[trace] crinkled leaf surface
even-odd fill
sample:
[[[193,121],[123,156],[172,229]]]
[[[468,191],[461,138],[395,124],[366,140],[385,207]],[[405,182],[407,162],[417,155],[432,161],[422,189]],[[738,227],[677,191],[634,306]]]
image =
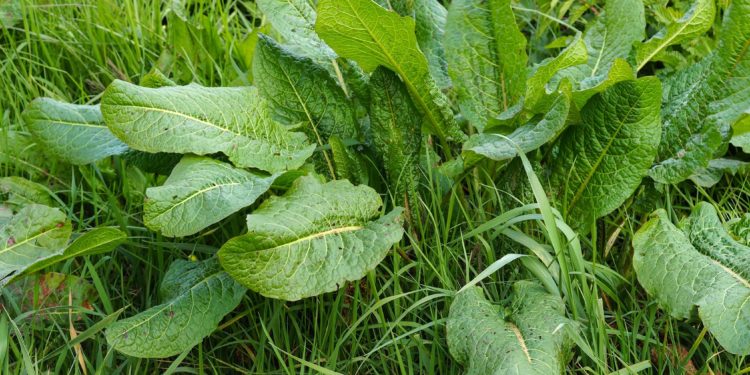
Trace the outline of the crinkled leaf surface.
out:
[[[710,160],[708,166],[698,169],[689,177],[693,182],[703,187],[710,187],[718,183],[725,174],[729,174],[734,175],[738,173],[746,174],[746,173],[750,172],[750,163],[738,160],[725,158]]]
[[[689,318],[697,305],[699,316],[710,332],[726,350],[734,354],[745,355],[750,354],[750,302],[750,248],[735,241],[724,229],[712,205],[704,202],[696,205],[690,217],[681,222],[679,229],[672,224],[664,210],[656,211],[653,218],[640,228],[633,239],[634,252],[633,265],[640,283],[648,293],[654,296],[661,307],[677,318]]]
[[[30,103],[23,113],[24,122],[35,137],[36,141],[42,144],[49,154],[64,161],[78,165],[92,163],[112,155],[117,155],[125,152],[129,149],[125,144],[114,136],[104,123],[99,105],[79,105],[64,103],[48,98],[37,98]]]
[[[567,68],[559,73],[560,78],[569,77],[573,83],[578,83],[575,89],[585,89],[597,86],[606,80],[609,70],[617,58],[623,59],[627,58],[635,42],[640,42],[645,36],[646,25],[644,8],[642,0],[606,0],[604,13],[595,18],[594,23],[587,28],[584,37],[588,58],[586,64]]]
[[[555,57],[544,61],[535,67],[527,81],[523,107],[530,110],[534,110],[538,103],[548,94],[547,89],[548,82],[560,71],[566,68],[586,63],[588,57],[585,43],[579,33],[568,46]],[[550,90],[554,91],[554,87]]]
[[[323,146],[332,134],[344,139],[358,138],[358,125],[353,105],[329,73],[310,59],[295,55],[278,44],[269,37],[260,34],[253,63],[254,82],[263,96],[268,100],[278,119],[287,124],[303,123],[309,133],[318,138]]]
[[[228,156],[233,163],[240,167],[252,167],[273,173],[299,168],[314,151],[315,145],[308,144],[304,134],[289,131],[271,119],[267,103],[254,87],[209,88],[194,84],[183,86],[152,88],[139,87],[117,79],[105,91],[101,106],[105,121],[114,134],[134,149],[150,152],[192,153],[202,155],[221,152]]]
[[[7,283],[12,275],[20,273],[37,262],[59,254],[65,246],[71,234],[71,225],[64,213],[58,209],[36,204],[31,204],[24,207],[9,220],[0,230],[0,285]]]
[[[493,118],[517,102],[524,94],[527,71],[526,37],[519,31],[509,0],[455,0],[451,4],[447,22],[445,43],[449,72],[453,80],[459,99],[458,104],[463,114],[476,129],[482,131],[489,118]]]
[[[79,256],[100,254],[112,251],[119,245],[125,242],[127,235],[117,228],[105,227],[101,227],[90,230],[78,237],[63,250],[62,252],[34,263],[25,270],[23,274],[29,274],[38,271],[65,260]]]
[[[649,173],[654,180],[663,183],[676,183],[687,179],[696,170],[707,165],[722,149],[729,139],[731,126],[750,106],[750,46],[750,22],[747,22],[747,16],[750,12],[750,0],[737,0],[732,2],[724,14],[724,18],[719,33],[719,40],[715,51],[701,62],[675,74],[665,81],[664,104],[662,108],[663,133],[658,156],[659,163],[652,168]]]
[[[415,22],[415,31],[418,44],[420,49],[425,55],[428,61],[431,74],[440,88],[445,88],[450,87],[451,83],[448,75],[446,57],[443,42],[445,31],[447,12],[445,8],[438,0],[415,0],[413,5]]]
[[[192,235],[239,210],[252,204],[261,195],[269,189],[276,176],[238,169],[229,164],[206,157],[187,155],[180,161],[162,186],[147,188],[144,206],[144,222],[151,229],[169,237]]]
[[[383,160],[386,173],[398,204],[406,205],[410,201],[416,208],[417,198],[417,188],[420,174],[419,167],[419,158],[422,150],[421,123],[418,110],[413,103],[402,81],[392,71],[381,67],[374,72],[370,80],[371,96],[370,111],[371,131],[375,148]]]
[[[267,297],[289,300],[296,300],[336,290],[347,281],[358,280],[380,263],[392,245],[399,241],[403,234],[400,215],[403,209],[399,208],[377,220],[369,221],[376,217],[382,204],[380,197],[372,188],[362,185],[356,187],[346,180],[321,183],[315,175],[298,178],[285,196],[269,198],[247,218],[248,233],[230,240],[219,250],[218,255],[224,269],[235,279],[247,287]]]
[[[714,0],[695,0],[690,9],[679,19],[663,28],[645,42],[637,46],[636,51],[636,57],[637,69],[639,70],[649,61],[663,51],[669,46],[679,44],[685,41],[688,41],[705,33],[713,26],[716,9]]]
[[[318,5],[318,15],[316,29],[319,35],[341,56],[355,60],[364,70],[369,72],[382,65],[397,73],[405,83],[416,105],[425,116],[425,123],[434,134],[445,139],[449,137],[460,140],[465,137],[456,124],[447,99],[439,89],[430,73],[428,61],[419,49],[415,33],[415,20],[408,16],[401,16],[394,12],[385,9],[371,0],[319,0]]]
[[[567,203],[566,216],[577,228],[588,228],[594,220],[611,212],[618,207],[632,194],[648,171],[655,157],[661,131],[659,113],[661,93],[660,81],[654,77],[646,77],[638,80],[621,82],[593,97],[581,111],[582,124],[570,127],[559,139],[559,149],[552,163],[551,186],[559,187],[562,201]]]
[[[564,130],[571,103],[569,90],[557,94],[550,107],[541,119],[526,124],[516,129],[506,137],[498,134],[482,133],[473,135],[463,144],[463,156],[466,161],[479,156],[498,161],[510,159],[516,156],[519,147],[525,153],[536,149],[556,138]]]
[[[163,358],[181,353],[197,344],[214,331],[223,317],[235,309],[240,302],[246,290],[222,270],[215,257],[201,262],[177,260],[172,263],[164,276],[160,290],[160,296],[163,302],[132,317],[120,320],[109,326],[105,335],[108,343],[115,349],[127,355],[144,358]]]
[[[315,31],[316,11],[310,0],[257,0],[256,3],[258,7],[268,19],[274,28],[284,39],[287,48],[300,55],[308,57],[318,62],[331,61],[337,57],[335,52],[322,41]]]
[[[13,176],[9,176],[0,178],[0,201],[16,210],[16,211],[26,205],[34,203],[49,206],[55,205],[52,192],[44,186],[21,177]]]
[[[565,305],[559,297],[549,294],[537,283],[526,281],[519,281],[514,284],[512,302],[512,314],[505,317],[500,307],[494,305],[485,298],[483,290],[479,287],[468,289],[458,294],[451,305],[447,325],[447,339],[450,353],[457,361],[465,366],[467,375],[504,374],[561,374],[572,349],[572,341],[568,336],[568,329],[563,326],[573,324],[565,316]]]

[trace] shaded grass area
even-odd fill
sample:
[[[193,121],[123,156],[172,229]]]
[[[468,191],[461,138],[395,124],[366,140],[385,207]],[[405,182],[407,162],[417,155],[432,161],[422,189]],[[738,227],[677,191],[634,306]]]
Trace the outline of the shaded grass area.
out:
[[[61,203],[78,230],[111,224],[128,231],[129,241],[111,254],[70,260],[54,269],[91,280],[98,298],[74,325],[82,351],[77,356],[67,319],[36,330],[23,319],[40,311],[22,311],[18,301],[3,293],[3,313],[0,319],[0,374],[45,373],[74,373],[127,374],[174,372],[201,373],[318,373],[325,369],[342,373],[381,374],[451,374],[463,371],[450,357],[445,340],[445,321],[453,293],[506,254],[528,252],[493,229],[471,237],[472,230],[519,204],[543,203],[531,194],[513,197],[527,177],[518,164],[509,166],[521,172],[510,174],[490,166],[468,174],[452,187],[428,173],[418,214],[405,239],[372,274],[335,292],[293,303],[270,300],[249,291],[238,308],[223,321],[216,332],[189,352],[168,360],[150,360],[125,357],[109,349],[101,331],[117,316],[128,316],[159,303],[158,288],[163,272],[174,259],[207,258],[228,238],[243,232],[245,210],[200,236],[171,241],[149,232],[142,223],[142,200],[145,187],[159,184],[165,176],[144,174],[117,157],[93,166],[73,167],[51,162],[31,143],[23,147],[32,157],[0,154],[0,175],[20,175],[44,182],[61,198]],[[77,103],[96,103],[103,89],[115,78],[135,82],[155,66],[183,84],[193,81],[212,86],[249,84],[252,79],[246,72],[251,58],[253,30],[262,24],[251,1],[202,1],[176,12],[168,2],[99,0],[85,3],[43,2],[22,5],[16,23],[0,30],[0,103],[2,114],[0,147],[14,141],[5,130],[25,131],[19,114],[34,97],[46,96]],[[637,284],[631,265],[633,234],[653,208],[664,207],[676,218],[685,215],[694,204],[704,199],[722,208],[725,219],[750,211],[750,181],[743,176],[726,179],[709,191],[689,185],[658,189],[647,185],[619,210],[603,220],[587,238],[580,238],[583,258],[615,269],[625,280],[612,288],[597,278],[580,283],[573,293],[583,307],[583,333],[568,371],[593,374],[642,370],[646,373],[750,373],[747,359],[725,354],[697,322],[676,321],[664,315]],[[533,278],[514,262],[481,281],[492,301],[503,302],[514,279]],[[517,225],[514,229],[546,245],[552,229],[541,218]],[[43,313],[56,312],[67,318],[68,308],[57,307]]]

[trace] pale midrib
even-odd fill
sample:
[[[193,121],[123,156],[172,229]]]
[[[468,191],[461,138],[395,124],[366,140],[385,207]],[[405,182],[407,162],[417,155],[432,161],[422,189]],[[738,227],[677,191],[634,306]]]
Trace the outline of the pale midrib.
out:
[[[207,188],[201,189],[180,200],[176,203],[164,211],[153,217],[152,220],[155,220],[168,213],[174,210],[179,206],[191,200],[195,197],[199,195],[204,194],[212,190],[223,187],[239,185],[243,182],[232,182],[234,183],[219,184],[213,185]]]
[[[434,117],[434,115],[416,88],[414,84],[404,72],[402,68],[390,54],[387,49],[383,46],[366,24],[349,0],[345,1],[357,19],[370,36],[372,41],[376,44],[388,59],[392,66],[400,76],[408,88],[414,95],[412,95],[412,99],[416,99],[420,107],[429,119],[439,137],[443,138],[446,136],[443,133],[441,124]]]
[[[169,114],[172,115],[195,121],[202,124],[206,125],[237,136],[244,137],[248,137],[247,135],[235,132],[229,129],[206,121],[193,116],[192,116],[175,111],[162,108],[148,107],[140,105],[130,104],[126,105],[122,104],[111,104],[112,106],[123,107],[137,108],[146,111]]]
[[[659,52],[671,44],[671,42],[681,34],[688,26],[692,25],[692,23],[699,14],[700,13],[696,11],[690,19],[683,23],[682,27],[678,28],[676,33],[674,33],[671,37],[664,39],[664,42],[656,45],[658,46],[640,62],[635,70],[638,71]],[[649,44],[647,42],[644,46]]]
[[[317,238],[325,237],[326,236],[349,232],[360,230],[364,228],[363,226],[348,226],[344,227],[340,227],[312,234],[281,245],[266,249],[261,249],[261,251],[270,251],[285,247],[290,247],[298,243],[304,242],[311,241]]]
[[[529,352],[522,334],[516,325],[512,323],[508,323],[509,326],[511,330],[515,335],[527,360],[530,365],[532,361]]]
[[[573,198],[568,206],[568,213],[572,210],[588,185],[589,182],[593,175],[598,169],[603,159],[607,154],[614,141],[619,133],[625,125],[625,121],[623,119],[620,123],[615,131],[609,139],[607,145],[602,151],[597,159],[596,163],[594,164],[584,180],[581,184]],[[628,111],[628,113],[622,118],[627,119],[635,108],[635,106],[632,106]]]
[[[6,252],[10,251],[38,238],[49,233],[54,231],[55,230],[60,229],[55,227],[39,233],[38,234],[28,238],[24,239],[24,240],[4,249],[0,250],[0,255]]]
[[[750,281],[748,281],[728,267],[719,262],[714,259],[709,257],[710,260],[721,268],[726,272],[732,277],[742,284],[748,289],[750,289]]]
[[[98,125],[89,123],[69,121],[55,119],[47,118],[41,119],[41,118],[37,120],[46,121],[58,124],[74,126],[82,127],[86,127],[100,129],[107,129],[106,125]]]
[[[602,47],[599,52],[596,63],[592,69],[591,77],[594,77],[598,69],[602,59],[607,42],[608,31],[610,31],[606,28],[605,27],[604,31]]]

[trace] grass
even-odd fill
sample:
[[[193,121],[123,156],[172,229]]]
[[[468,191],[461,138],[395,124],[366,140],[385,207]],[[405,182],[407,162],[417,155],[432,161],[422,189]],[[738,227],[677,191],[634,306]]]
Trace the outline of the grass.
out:
[[[215,251],[225,239],[243,231],[243,213],[236,214],[213,231],[198,237],[174,241],[150,233],[140,220],[144,187],[162,182],[163,176],[142,175],[119,159],[81,168],[51,164],[33,155],[41,151],[31,144],[23,146],[25,155],[0,155],[0,175],[20,175],[46,182],[58,195],[77,229],[113,224],[127,230],[130,240],[115,253],[72,260],[54,269],[90,280],[96,288],[97,300],[74,325],[81,351],[78,355],[66,320],[34,330],[22,319],[39,311],[23,311],[8,293],[2,293],[4,311],[0,315],[0,374],[49,373],[62,374],[251,373],[441,374],[461,373],[462,369],[451,359],[445,340],[445,319],[454,293],[508,253],[529,254],[529,249],[510,239],[525,239],[524,244],[555,249],[561,265],[578,272],[597,270],[590,279],[580,274],[562,284],[568,306],[575,306],[584,327],[568,370],[572,373],[702,373],[725,374],[750,372],[749,360],[724,353],[697,322],[676,321],[664,315],[639,287],[631,267],[631,237],[649,211],[661,206],[678,218],[697,202],[705,199],[722,208],[724,219],[750,212],[750,181],[747,176],[733,177],[708,190],[685,185],[659,191],[647,187],[621,209],[604,220],[585,238],[567,238],[564,226],[557,223],[538,182],[518,164],[515,174],[500,174],[488,168],[467,175],[456,185],[447,188],[436,176],[429,174],[419,213],[406,239],[374,273],[333,293],[289,304],[248,293],[239,307],[224,320],[216,332],[189,352],[166,361],[129,358],[109,350],[101,331],[116,316],[129,316],[158,302],[157,289],[164,271],[173,259],[204,258]],[[95,103],[104,88],[115,78],[134,81],[156,66],[183,83],[195,81],[208,85],[234,85],[247,83],[248,35],[253,25],[258,25],[252,1],[197,1],[184,20],[169,10],[168,2],[99,0],[75,4],[58,1],[23,4],[22,19],[14,26],[0,29],[0,103],[3,115],[0,148],[19,145],[6,130],[24,131],[19,115],[33,97],[48,96],[77,103]],[[492,301],[503,302],[514,280],[533,277],[516,260],[479,280]],[[532,217],[509,228],[501,215],[519,203],[528,205]],[[512,196],[529,177],[537,194]],[[614,269],[624,278],[618,283],[605,270]],[[647,194],[655,197],[649,205],[638,200]]]

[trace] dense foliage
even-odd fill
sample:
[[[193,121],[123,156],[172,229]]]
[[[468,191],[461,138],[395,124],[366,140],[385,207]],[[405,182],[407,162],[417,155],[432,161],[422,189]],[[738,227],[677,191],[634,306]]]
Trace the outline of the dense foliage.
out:
[[[175,370],[182,365],[204,371],[290,372],[523,374],[699,371],[749,371],[745,356],[750,355],[750,249],[744,190],[715,199],[745,177],[750,141],[750,0],[677,2],[610,0],[592,3],[494,0],[258,0],[210,4],[200,1],[153,2],[153,24],[164,52],[133,60],[124,74],[107,58],[117,76],[91,82],[88,94],[61,94],[71,77],[95,74],[76,70],[76,61],[48,61],[72,72],[63,77],[43,70],[28,99],[5,111],[0,145],[0,283],[3,312],[0,323],[0,367],[2,374],[41,370],[103,373]],[[46,41],[27,43],[38,7],[13,1],[2,5],[3,55],[17,70],[2,81],[23,88],[24,68],[10,54]],[[70,333],[56,349],[30,350],[23,338],[57,331]],[[365,366],[379,351],[396,357]],[[137,359],[176,357],[169,366]],[[41,48],[40,61],[66,51]],[[204,345],[212,352],[211,369],[204,364]],[[82,347],[103,347],[94,359]],[[107,283],[123,288],[113,297]],[[91,10],[72,6],[77,17]],[[274,341],[284,334],[283,349]]]

